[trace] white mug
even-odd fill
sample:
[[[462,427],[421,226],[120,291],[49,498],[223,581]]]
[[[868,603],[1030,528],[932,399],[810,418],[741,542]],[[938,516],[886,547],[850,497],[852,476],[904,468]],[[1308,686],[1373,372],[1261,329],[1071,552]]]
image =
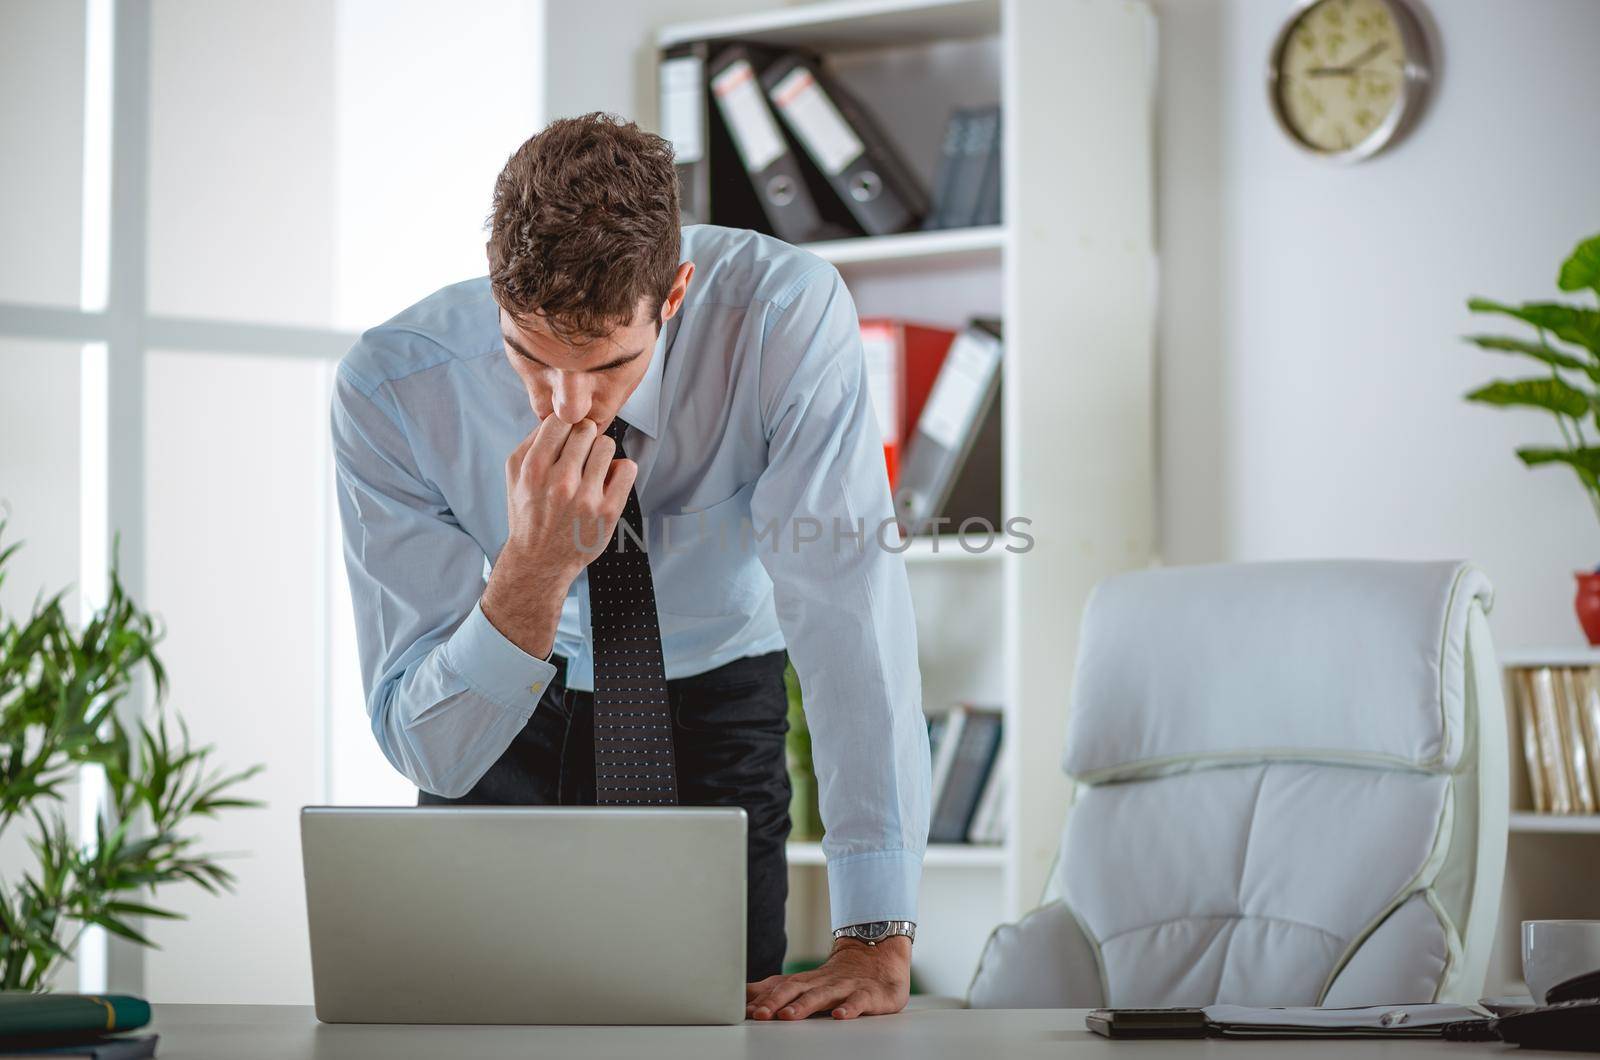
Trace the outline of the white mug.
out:
[[[1522,960],[1524,975],[1531,996],[1536,1003],[1545,1005],[1547,991],[1562,982],[1578,975],[1600,969],[1600,920],[1529,920],[1522,923]]]

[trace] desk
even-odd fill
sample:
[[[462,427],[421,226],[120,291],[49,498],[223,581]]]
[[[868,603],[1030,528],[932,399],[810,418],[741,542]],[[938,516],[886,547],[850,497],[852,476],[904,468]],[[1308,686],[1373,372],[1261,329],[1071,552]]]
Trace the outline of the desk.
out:
[[[153,1029],[161,1035],[160,1060],[462,1060],[504,1060],[517,1057],[588,1058],[648,1057],[652,1060],[766,1060],[826,1060],[859,1057],[875,1060],[1001,1060],[1044,1057],[1056,1060],[1205,1060],[1224,1056],[1271,1060],[1281,1056],[1334,1059],[1347,1056],[1381,1058],[1501,1056],[1513,1060],[1537,1056],[1570,1057],[1576,1054],[1535,1052],[1498,1044],[1445,1043],[1436,1040],[1358,1041],[1198,1041],[1110,1042],[1084,1030],[1084,1010],[973,1010],[921,1007],[898,1015],[845,1022],[814,1020],[791,1023],[747,1023],[733,1027],[644,1028],[319,1025],[310,1006],[156,1005]]]

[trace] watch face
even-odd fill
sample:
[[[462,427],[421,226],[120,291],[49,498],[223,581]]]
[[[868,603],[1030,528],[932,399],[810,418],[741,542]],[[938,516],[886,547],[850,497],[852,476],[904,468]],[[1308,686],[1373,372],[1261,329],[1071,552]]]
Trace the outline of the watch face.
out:
[[[1409,54],[1401,14],[1393,0],[1320,0],[1305,7],[1285,31],[1274,59],[1275,107],[1284,128],[1306,148],[1325,155],[1369,154],[1383,146],[1396,130],[1407,104],[1406,87],[1408,64],[1420,58]]]
[[[890,928],[890,923],[886,921],[863,924],[857,926],[858,937],[870,940],[877,940],[886,936]]]

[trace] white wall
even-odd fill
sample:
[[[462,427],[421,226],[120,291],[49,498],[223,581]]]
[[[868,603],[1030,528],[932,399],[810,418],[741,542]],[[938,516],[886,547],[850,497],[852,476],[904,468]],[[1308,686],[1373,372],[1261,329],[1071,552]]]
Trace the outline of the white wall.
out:
[[[484,223],[489,213],[494,180],[510,154],[541,127],[540,0],[475,0],[465,3],[436,0],[342,0],[337,6],[338,246],[338,325],[361,330],[385,319],[439,287],[486,272]]]
[[[561,41],[561,47],[548,49],[545,56],[545,114],[550,119],[602,110],[628,117],[648,129],[657,129],[655,34],[660,26],[785,6],[775,0],[676,0],[668,4],[657,0],[608,0],[602,4],[583,0],[546,0],[545,22],[546,40]]]
[[[1549,418],[1469,407],[1460,394],[1520,365],[1464,346],[1458,335],[1502,326],[1464,311],[1470,293],[1515,299],[1553,297],[1557,265],[1579,238],[1600,231],[1600,137],[1594,134],[1600,75],[1592,50],[1600,35],[1600,5],[1586,0],[1433,0],[1441,74],[1424,121],[1399,148],[1353,168],[1325,164],[1294,151],[1273,123],[1262,82],[1269,48],[1289,4],[1250,0],[1158,0],[1162,37],[1159,149],[1161,521],[1166,562],[1311,556],[1470,557],[1485,567],[1498,589],[1493,622],[1500,645],[1581,644],[1571,609],[1572,571],[1600,564],[1600,528],[1570,473],[1522,469],[1512,447],[1558,439]]]

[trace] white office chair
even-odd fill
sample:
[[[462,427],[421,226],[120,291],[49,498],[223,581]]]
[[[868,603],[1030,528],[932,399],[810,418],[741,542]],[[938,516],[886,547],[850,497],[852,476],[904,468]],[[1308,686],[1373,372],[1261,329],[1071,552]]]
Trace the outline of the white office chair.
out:
[[[972,1007],[1178,1006],[1223,1003],[1326,1006],[1476,1000],[1483,985],[1501,891],[1508,815],[1506,731],[1501,683],[1486,618],[1493,593],[1485,575],[1466,564],[1340,561],[1169,568],[1114,577],[1097,587],[1085,612],[1063,765],[1076,787],[1044,905],[990,937],[968,995]]]

